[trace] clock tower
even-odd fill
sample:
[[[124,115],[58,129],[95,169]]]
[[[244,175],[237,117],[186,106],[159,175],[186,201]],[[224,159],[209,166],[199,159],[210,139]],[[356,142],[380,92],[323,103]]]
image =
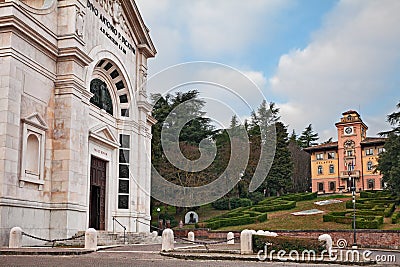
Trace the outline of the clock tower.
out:
[[[364,182],[363,179],[362,152],[361,142],[366,139],[366,132],[368,128],[361,119],[360,115],[356,111],[350,110],[342,113],[343,116],[339,122],[335,124],[338,134],[338,157],[340,160],[339,168],[340,186],[349,187],[349,177],[354,178],[356,182],[356,186],[357,190],[363,187]]]

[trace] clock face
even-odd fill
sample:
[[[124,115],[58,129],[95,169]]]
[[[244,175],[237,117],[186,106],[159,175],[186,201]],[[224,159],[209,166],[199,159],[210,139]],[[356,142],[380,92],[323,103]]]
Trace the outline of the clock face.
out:
[[[346,135],[347,134],[351,134],[353,130],[352,127],[346,127],[345,130]]]

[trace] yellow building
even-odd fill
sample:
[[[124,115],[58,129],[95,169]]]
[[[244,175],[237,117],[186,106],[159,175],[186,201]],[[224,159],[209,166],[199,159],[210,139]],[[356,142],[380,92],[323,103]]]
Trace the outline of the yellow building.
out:
[[[343,113],[340,122],[336,123],[338,137],[338,141],[330,143],[313,146],[305,149],[311,156],[311,168],[312,192],[329,193],[348,191],[351,184],[351,179],[355,179],[355,186],[357,191],[366,190],[378,190],[383,189],[382,176],[379,172],[375,172],[375,168],[380,153],[384,151],[385,138],[371,137],[367,137],[366,134],[368,128],[361,119],[360,115],[356,111],[350,110]]]

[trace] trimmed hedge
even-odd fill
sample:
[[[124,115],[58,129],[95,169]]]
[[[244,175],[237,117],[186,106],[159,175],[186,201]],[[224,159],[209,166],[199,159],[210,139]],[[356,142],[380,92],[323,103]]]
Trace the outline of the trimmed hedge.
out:
[[[398,212],[394,212],[391,218],[392,221],[391,222],[392,224],[396,224],[396,223],[400,222],[400,211],[396,211]]]
[[[205,226],[212,229],[217,229],[223,227],[241,225],[251,224],[253,223],[266,221],[267,219],[267,213],[251,212],[247,213],[246,211],[243,215],[234,217],[228,217],[222,218],[220,217],[211,219],[211,220],[206,221],[206,225]]]
[[[387,191],[378,191],[369,190],[365,191],[361,191],[360,194],[360,198],[369,198],[371,199],[380,197],[384,197],[391,196],[391,192]]]
[[[364,216],[362,217],[360,219],[360,217],[356,219],[356,228],[359,229],[378,229],[382,225],[384,220],[383,217],[384,216]]]
[[[381,191],[372,192],[370,191],[362,191],[360,194],[361,198],[356,201],[356,228],[361,229],[378,229],[383,225],[384,217],[392,217],[392,223],[397,221],[397,216],[392,215],[395,210],[399,200],[396,196],[392,196],[389,192]],[[353,228],[353,221],[352,217],[353,213],[353,202],[351,200],[346,202],[346,209],[352,209],[344,212],[331,212],[323,216],[323,222],[334,222],[346,224],[350,224]]]
[[[222,198],[218,200],[217,200],[211,204],[214,209],[221,210],[228,210],[229,208],[229,201],[231,209],[234,209],[240,207],[247,207],[252,205],[252,201],[250,199],[244,198],[232,198],[230,199],[226,198]]]
[[[292,250],[297,250],[300,254],[303,251],[308,250],[308,251],[312,250],[319,254],[325,249],[325,243],[320,241],[316,238],[300,238],[284,236],[271,237],[267,236],[257,235],[252,235],[253,247],[253,251],[256,253],[261,250],[265,250],[265,243],[271,244],[267,248],[269,252],[273,250],[278,251],[283,250],[288,253]]]

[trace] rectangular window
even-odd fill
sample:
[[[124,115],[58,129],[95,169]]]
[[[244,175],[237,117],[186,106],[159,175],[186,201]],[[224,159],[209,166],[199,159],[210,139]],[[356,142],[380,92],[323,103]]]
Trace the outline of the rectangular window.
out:
[[[367,157],[369,155],[373,155],[374,153],[374,149],[373,148],[370,148],[365,150],[366,152]]]
[[[382,148],[378,148],[378,154],[385,152],[385,148],[381,147]]]
[[[130,135],[120,134],[119,162],[118,175],[119,175],[118,184],[118,209],[129,209],[129,184],[130,186],[129,180],[130,154]]]
[[[349,157],[353,156],[353,150],[348,150],[346,151],[347,157]]]
[[[374,189],[375,185],[375,180],[373,179],[368,179],[367,184],[368,189]]]
[[[328,152],[328,159],[334,159],[335,157],[335,152]]]
[[[316,155],[316,159],[319,160],[323,160],[323,153],[320,153]]]

